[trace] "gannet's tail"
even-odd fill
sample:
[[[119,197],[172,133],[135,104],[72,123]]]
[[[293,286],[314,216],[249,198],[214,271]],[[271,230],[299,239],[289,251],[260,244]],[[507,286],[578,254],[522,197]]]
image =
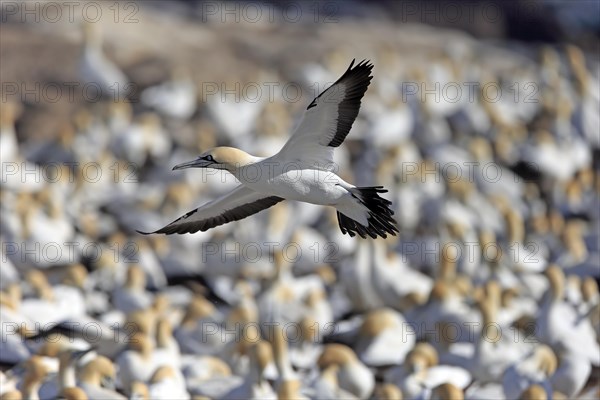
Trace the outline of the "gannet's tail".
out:
[[[379,194],[388,192],[381,186],[375,187],[358,187],[350,189],[352,196],[359,200],[368,210],[368,226],[365,226],[338,211],[337,213],[340,230],[344,234],[348,233],[352,238],[356,234],[365,239],[368,234],[372,238],[376,238],[379,236],[386,238],[388,233],[395,236],[398,231],[397,224],[393,217],[394,212],[388,207],[392,204],[390,201],[379,196]]]

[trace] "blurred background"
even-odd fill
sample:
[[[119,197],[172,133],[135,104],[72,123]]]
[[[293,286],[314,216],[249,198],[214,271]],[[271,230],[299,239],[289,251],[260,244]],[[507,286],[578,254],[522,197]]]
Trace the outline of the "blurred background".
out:
[[[600,224],[600,72],[599,65],[600,7],[597,1],[292,1],[288,2],[194,1],[2,1],[0,30],[1,288],[0,394],[30,396],[39,389],[41,398],[114,398],[137,395],[158,398],[402,398],[598,398],[600,355]],[[340,76],[353,59],[373,61],[373,78],[349,137],[336,152],[335,169],[342,178],[359,186],[385,185],[401,231],[391,239],[364,240],[341,235],[333,209],[286,201],[249,218],[190,236],[139,235],[135,230],[152,231],[235,187],[235,178],[220,171],[170,169],[217,145],[235,146],[257,156],[270,156],[282,147],[312,99]],[[101,384],[94,377],[113,378],[114,385]],[[261,331],[249,336],[247,326]]]

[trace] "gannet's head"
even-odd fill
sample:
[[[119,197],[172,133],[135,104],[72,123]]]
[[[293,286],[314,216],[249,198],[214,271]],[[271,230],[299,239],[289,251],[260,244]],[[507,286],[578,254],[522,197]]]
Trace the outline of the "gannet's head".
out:
[[[172,367],[168,365],[163,365],[156,370],[152,376],[150,380],[151,383],[158,383],[167,380],[174,379],[176,378],[176,374]]]
[[[464,399],[464,395],[463,390],[451,383],[445,383],[438,386],[433,389],[431,399]]]
[[[201,154],[197,159],[176,165],[172,170],[176,170],[190,168],[207,168],[222,169],[232,171],[240,167],[252,163],[255,158],[241,150],[230,147],[216,147]]]
[[[68,400],[85,400],[89,399],[85,391],[78,387],[66,387],[68,388],[64,388],[61,392],[61,396],[60,397],[65,399]]]
[[[549,346],[545,345],[540,345],[534,350],[533,357],[538,361],[538,369],[546,374],[546,376],[551,376],[555,372],[558,365],[558,360],[555,353]]]
[[[25,367],[26,373],[24,379],[24,385],[28,386],[32,383],[41,383],[47,376],[50,371],[44,362],[41,356],[34,355],[25,362]]]
[[[134,381],[131,385],[131,391],[130,398],[141,399],[149,399],[149,390],[146,384],[140,381]]]
[[[376,393],[377,398],[384,400],[403,400],[403,395],[399,387],[392,383],[386,383],[377,386],[375,390],[375,395]]]
[[[87,21],[82,24],[83,32],[86,48],[98,48],[102,46],[102,33],[99,24],[95,23],[87,22]]]
[[[109,389],[114,389],[116,377],[116,369],[113,363],[106,357],[99,355],[84,366],[82,370],[82,380],[87,381],[91,380],[97,382],[98,385],[101,385]],[[137,334],[131,338],[137,338]]]
[[[72,365],[79,361],[84,356],[92,351],[96,351],[94,347],[89,348],[84,350],[79,350],[71,348],[64,348],[59,351],[58,356],[59,362],[63,363],[66,365]]]
[[[358,359],[354,351],[349,347],[345,345],[337,343],[326,344],[322,353],[318,359],[317,364],[320,369],[324,369],[333,364],[340,366],[343,366],[359,362]]]

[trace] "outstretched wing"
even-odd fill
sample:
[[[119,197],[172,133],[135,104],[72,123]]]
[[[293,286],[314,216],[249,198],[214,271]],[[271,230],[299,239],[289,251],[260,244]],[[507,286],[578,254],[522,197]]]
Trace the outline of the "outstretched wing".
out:
[[[338,147],[344,140],[348,134],[358,114],[362,99],[372,79],[371,73],[373,66],[369,61],[364,60],[354,66],[354,59],[348,69],[336,82],[312,101],[308,107],[297,129],[278,154],[284,155],[286,159],[311,159],[331,162],[333,158],[333,148]]]
[[[191,211],[164,227],[154,232],[138,232],[144,234],[156,233],[173,234],[194,233],[198,231],[204,231],[229,222],[240,220],[270,207],[285,199],[275,196],[268,196],[252,190],[242,185],[240,185],[230,192]]]

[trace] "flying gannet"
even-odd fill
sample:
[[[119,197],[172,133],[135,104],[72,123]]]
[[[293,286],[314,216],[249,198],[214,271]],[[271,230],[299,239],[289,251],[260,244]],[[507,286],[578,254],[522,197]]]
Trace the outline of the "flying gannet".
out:
[[[301,122],[294,133],[278,153],[270,157],[256,157],[236,148],[228,147],[217,147],[204,152],[197,159],[177,165],[172,170],[191,168],[211,168],[225,170],[234,175],[240,183],[234,190],[189,212],[166,226],[154,232],[138,232],[144,234],[154,233],[173,234],[193,233],[207,230],[226,223],[239,220],[259,212],[287,199],[336,207],[339,226],[343,234],[386,238],[388,233],[394,235],[399,231],[390,208],[391,202],[378,194],[388,192],[382,186],[368,187],[358,187],[346,182],[331,170],[334,149],[342,144],[349,132],[360,108],[362,98],[370,84],[373,65],[366,59],[354,66],[354,59],[346,72],[332,85],[318,96],[309,104]]]

